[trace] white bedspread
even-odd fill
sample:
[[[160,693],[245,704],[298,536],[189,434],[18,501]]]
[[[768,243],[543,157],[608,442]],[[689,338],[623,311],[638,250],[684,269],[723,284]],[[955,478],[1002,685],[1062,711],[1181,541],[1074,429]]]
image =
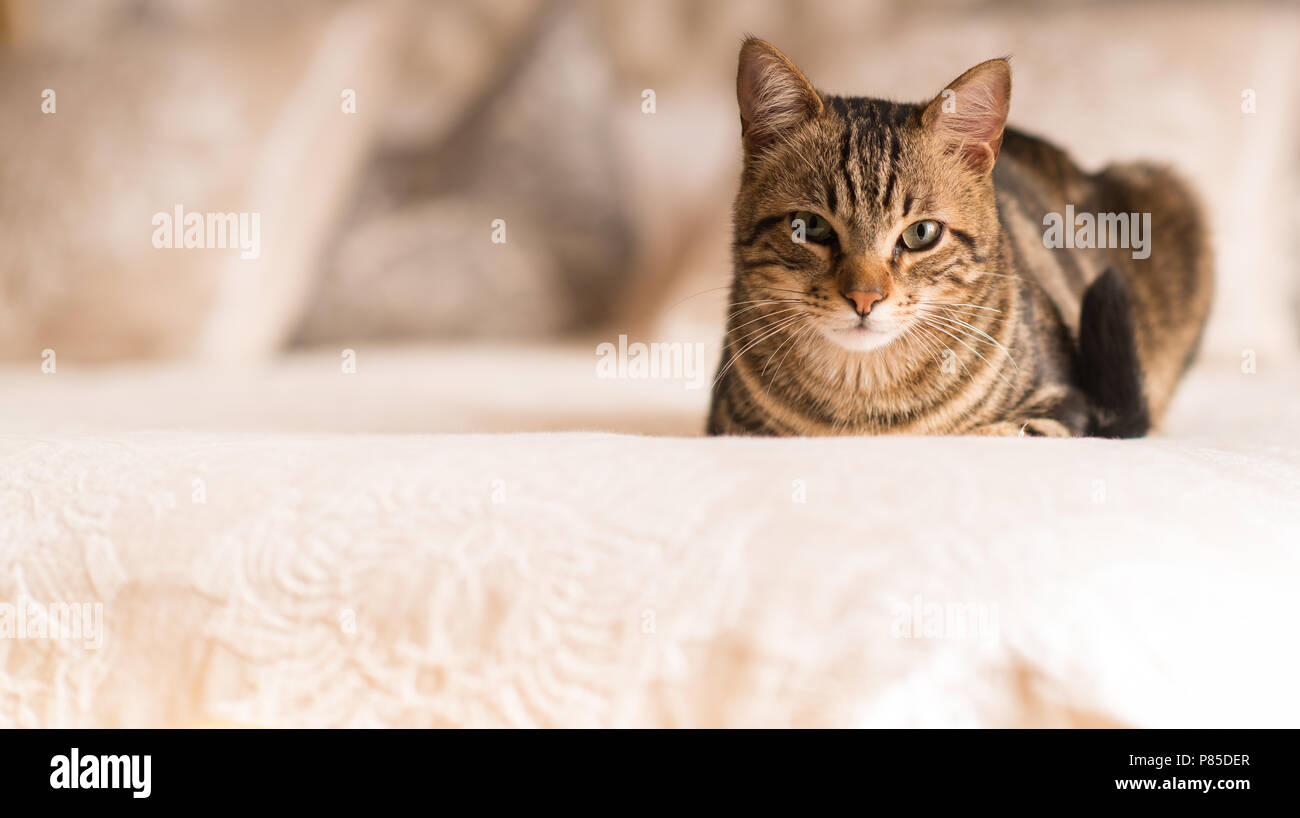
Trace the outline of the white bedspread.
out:
[[[413,428],[558,428],[558,414],[520,409],[549,378],[551,401],[574,401],[577,380],[590,378],[590,357],[539,352],[497,358],[505,381],[496,395],[457,393],[454,373],[483,365],[479,351],[460,354],[393,353],[360,359],[356,381],[338,374],[335,356],[294,356],[267,371],[204,376],[163,369],[0,375],[0,603],[102,603],[102,646],[75,639],[0,638],[0,726],[149,726],[225,722],[262,725],[975,725],[1300,726],[1295,594],[1300,584],[1300,407],[1294,380],[1198,372],[1168,436],[1140,441],[896,438],[816,440],[695,439],[606,433],[415,434]],[[626,384],[588,387],[589,402],[573,426],[687,433],[697,427],[702,395]]]

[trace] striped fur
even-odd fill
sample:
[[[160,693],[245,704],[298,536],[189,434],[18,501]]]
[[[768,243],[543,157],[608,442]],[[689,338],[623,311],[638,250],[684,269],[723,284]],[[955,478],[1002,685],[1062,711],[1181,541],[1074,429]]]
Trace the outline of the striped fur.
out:
[[[1011,80],[1006,61],[992,60],[970,70],[927,106],[820,94],[776,48],[752,38],[742,48],[738,87],[746,161],[734,213],[734,274],[724,353],[714,385],[709,434],[810,435],[906,433],[1068,436],[1145,428],[1146,416],[1157,422],[1194,351],[1209,305],[1211,271],[1201,218],[1191,192],[1166,170],[1143,164],[1113,166],[1097,174],[1084,173],[1053,145],[1003,126]],[[1151,212],[1153,253],[1135,260],[1128,249],[1047,249],[1043,241],[1044,214],[1064,211],[1070,203],[1080,212]],[[1081,309],[1088,289],[1109,269],[1124,283],[1093,296],[1092,303],[1133,313],[1089,320],[1084,331],[1133,333],[1128,339],[1079,339]],[[791,217],[805,211],[825,218],[835,233],[827,243],[793,241]],[[1142,385],[1142,421],[1115,417],[1124,408],[1102,404],[1106,396],[1124,393],[1105,378]],[[934,246],[911,252],[898,240],[904,228],[925,218],[944,225]],[[864,319],[844,294],[857,289],[885,294]],[[1122,372],[1106,361],[1080,361],[1080,349],[1137,351],[1112,358],[1130,370]],[[780,118],[763,119],[774,105]]]

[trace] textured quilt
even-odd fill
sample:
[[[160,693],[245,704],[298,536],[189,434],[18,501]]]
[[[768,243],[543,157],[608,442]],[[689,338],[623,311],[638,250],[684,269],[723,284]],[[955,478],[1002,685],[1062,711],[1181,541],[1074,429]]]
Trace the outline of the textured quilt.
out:
[[[437,356],[409,353],[359,359],[357,382],[339,376],[332,357],[298,356],[263,372],[200,376],[150,368],[104,373],[5,373],[0,452],[0,726],[145,726],[202,724],[404,726],[1300,725],[1295,590],[1300,582],[1300,412],[1291,381],[1199,372],[1183,396],[1204,410],[1175,412],[1166,437],[1135,441],[949,438],[713,439],[628,433],[639,430],[688,434],[700,396],[684,390],[653,405],[639,386],[617,399],[589,385],[589,412],[572,414],[574,427],[624,431],[444,433],[472,421],[477,400],[509,414],[507,396],[454,387],[456,375],[485,365],[480,351]],[[537,354],[497,357],[500,373],[518,372],[515,415],[480,416],[479,428],[551,428],[568,409],[542,410],[531,379],[556,382],[553,401],[568,402],[591,368],[587,357]]]

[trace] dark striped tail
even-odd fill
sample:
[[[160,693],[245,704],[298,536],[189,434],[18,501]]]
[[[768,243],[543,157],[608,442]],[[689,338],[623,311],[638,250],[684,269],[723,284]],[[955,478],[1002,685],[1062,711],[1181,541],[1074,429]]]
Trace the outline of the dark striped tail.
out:
[[[1151,425],[1136,342],[1132,308],[1126,281],[1112,269],[1108,269],[1084,293],[1079,330],[1078,384],[1088,397],[1090,406],[1088,432],[1091,437],[1132,438],[1145,436]]]

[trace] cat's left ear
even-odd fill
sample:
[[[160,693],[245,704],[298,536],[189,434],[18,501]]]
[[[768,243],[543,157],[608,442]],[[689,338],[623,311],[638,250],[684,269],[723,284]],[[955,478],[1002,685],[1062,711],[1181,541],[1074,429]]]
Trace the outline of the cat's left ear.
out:
[[[980,63],[957,78],[927,106],[922,115],[922,123],[946,150],[959,154],[968,166],[981,173],[990,173],[1000,150],[1009,107],[1011,79],[1009,63],[1004,59],[994,59]]]

